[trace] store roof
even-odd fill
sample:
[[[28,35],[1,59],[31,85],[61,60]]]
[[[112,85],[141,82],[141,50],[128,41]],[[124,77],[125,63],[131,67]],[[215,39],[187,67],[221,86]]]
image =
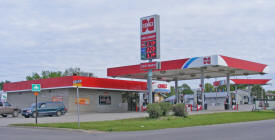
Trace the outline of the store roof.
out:
[[[205,73],[205,78],[225,77],[228,72],[232,76],[252,75],[257,74],[266,74],[267,65],[249,61],[220,55],[212,55],[214,56],[197,57],[182,59],[166,61],[161,61],[161,69],[153,70],[153,80],[168,81],[168,82],[176,79],[181,80],[199,79],[201,75],[201,69],[204,69]],[[147,79],[147,71],[141,70],[141,65],[140,64],[136,65],[132,65],[119,67],[107,68],[107,76],[114,77],[132,78],[137,79]]]

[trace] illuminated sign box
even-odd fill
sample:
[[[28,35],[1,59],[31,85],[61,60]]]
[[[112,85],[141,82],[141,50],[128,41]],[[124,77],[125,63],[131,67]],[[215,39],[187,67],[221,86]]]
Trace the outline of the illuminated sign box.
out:
[[[143,70],[156,69],[160,69],[161,67],[161,63],[159,62],[151,62],[147,63],[141,63],[140,65],[140,69]]]

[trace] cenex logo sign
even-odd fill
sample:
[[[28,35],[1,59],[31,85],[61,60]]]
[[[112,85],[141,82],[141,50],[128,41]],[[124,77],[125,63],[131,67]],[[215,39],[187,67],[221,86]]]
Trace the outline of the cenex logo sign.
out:
[[[203,60],[203,64],[211,64],[211,57],[210,56],[208,57],[204,57]]]
[[[167,84],[158,84],[158,88],[162,88],[166,89],[167,88]]]
[[[151,31],[155,30],[154,29],[154,18],[150,18],[149,20],[145,19],[142,20],[142,32],[146,32],[146,30]]]

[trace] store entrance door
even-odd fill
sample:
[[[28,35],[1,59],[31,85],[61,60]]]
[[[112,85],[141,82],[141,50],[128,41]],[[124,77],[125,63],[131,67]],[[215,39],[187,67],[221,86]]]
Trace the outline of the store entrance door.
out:
[[[136,111],[136,107],[138,107],[139,99],[139,97],[137,93],[132,93],[128,94],[128,99],[127,97],[128,101],[128,111]]]

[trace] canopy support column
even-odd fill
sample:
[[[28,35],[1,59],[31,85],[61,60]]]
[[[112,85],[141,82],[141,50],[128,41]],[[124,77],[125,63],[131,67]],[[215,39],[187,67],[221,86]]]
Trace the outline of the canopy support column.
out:
[[[249,91],[248,96],[248,104],[252,104],[252,98],[251,94],[252,90],[251,89],[251,85],[248,85],[248,93]]]
[[[232,110],[232,97],[230,91],[230,75],[228,72],[226,75],[226,81],[227,79],[226,83],[227,91],[227,95],[229,96],[228,100],[229,98],[229,110]]]
[[[175,79],[175,91],[176,103],[178,103],[179,99],[178,86],[178,79]]]
[[[201,86],[200,84],[201,88],[202,100],[202,107],[204,111],[205,107],[205,104],[204,106],[205,102],[204,89],[204,68],[201,68],[200,70],[201,72],[201,77],[200,78],[201,82]]]

